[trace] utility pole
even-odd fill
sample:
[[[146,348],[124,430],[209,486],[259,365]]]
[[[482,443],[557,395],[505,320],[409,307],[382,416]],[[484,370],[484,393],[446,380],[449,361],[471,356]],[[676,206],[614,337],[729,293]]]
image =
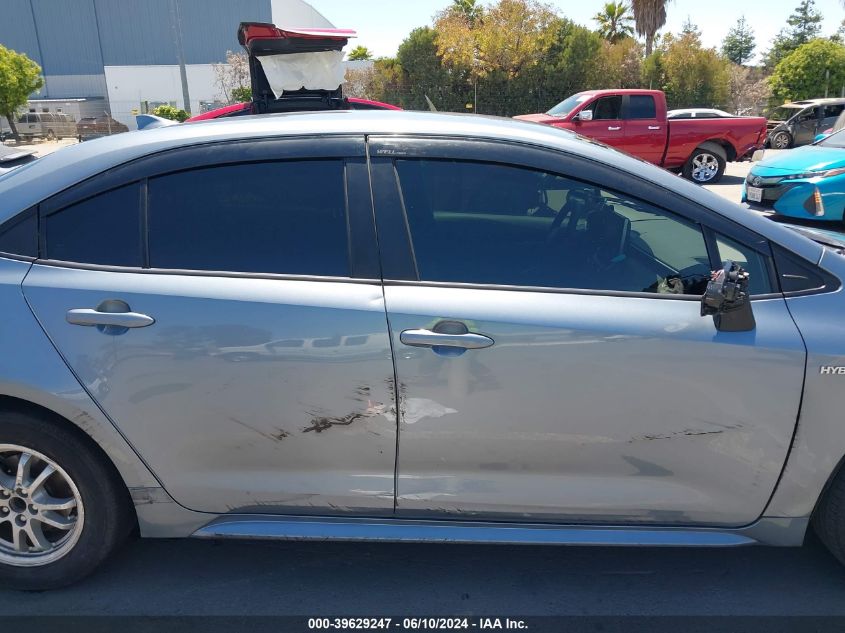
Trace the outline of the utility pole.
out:
[[[178,4],[178,0],[170,0],[171,22],[173,33],[174,46],[176,51],[180,72],[184,110],[190,113],[191,106],[190,101],[185,60],[182,37],[181,20]]]

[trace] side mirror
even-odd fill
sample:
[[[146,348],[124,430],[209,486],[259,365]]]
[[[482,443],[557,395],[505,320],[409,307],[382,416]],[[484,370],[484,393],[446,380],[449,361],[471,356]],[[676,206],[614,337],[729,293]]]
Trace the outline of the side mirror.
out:
[[[748,290],[750,277],[748,273],[732,261],[727,260],[722,270],[713,272],[701,301],[701,316],[713,315],[716,329],[723,331],[750,331],[756,328],[756,324],[752,310]]]
[[[583,122],[588,122],[593,120],[593,110],[582,110],[577,115],[576,119]]]
[[[825,139],[828,135],[829,134],[821,133],[815,136],[813,143],[817,143]]]

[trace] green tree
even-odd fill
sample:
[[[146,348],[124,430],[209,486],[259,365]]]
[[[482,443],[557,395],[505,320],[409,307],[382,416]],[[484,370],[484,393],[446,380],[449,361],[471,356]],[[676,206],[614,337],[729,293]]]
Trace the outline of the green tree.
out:
[[[793,42],[800,46],[819,36],[823,17],[820,12],[816,10],[814,0],[803,0],[786,21],[791,28],[790,32]]]
[[[569,95],[592,87],[597,75],[596,68],[602,58],[602,46],[607,43],[595,32],[564,18],[558,18],[553,26],[551,42],[544,54],[540,64],[535,66],[517,89],[523,91],[523,99],[513,101],[511,114],[546,111]]]
[[[665,25],[666,19],[666,10],[667,0],[632,0],[631,4],[634,16],[636,29],[637,34],[645,38],[645,50],[646,56],[651,55],[653,51],[655,38],[659,30]]]
[[[807,43],[818,36],[821,30],[822,15],[816,10],[814,0],[802,0],[787,20],[788,28],[781,30],[773,42],[772,48],[766,53],[765,64],[767,68],[772,69],[784,58],[800,46]]]
[[[629,7],[623,2],[607,2],[601,11],[595,15],[593,20],[599,24],[598,32],[605,39],[612,43],[618,42],[620,40],[632,36],[634,32],[632,25],[633,17],[630,13]]]
[[[692,107],[723,107],[728,100],[730,79],[727,62],[713,48],[703,48],[699,37],[694,32],[676,36],[666,35],[660,60],[660,74],[657,78],[666,94],[669,108]]]
[[[191,115],[184,110],[175,107],[168,104],[163,104],[153,109],[151,113],[156,116],[180,122],[184,122]]]
[[[617,88],[621,89],[642,87],[643,51],[643,46],[633,38],[624,38],[615,43],[605,42],[590,71],[589,86],[596,89],[605,88]]]
[[[435,27],[438,33],[438,52],[447,64],[470,68],[475,79],[482,77],[490,72],[499,71],[513,77],[532,65],[537,65],[553,37],[553,26],[557,18],[549,8],[537,0],[500,0],[485,11],[483,19],[473,23],[465,19],[463,15],[448,9],[437,16]]]
[[[742,15],[737,22],[729,31],[722,44],[722,52],[725,57],[735,64],[739,65],[743,65],[752,59],[754,50],[756,47],[754,32],[747,23],[744,15]]]
[[[683,24],[681,34],[684,35],[693,35],[699,38],[701,37],[701,31],[696,24],[692,22],[691,18],[688,14],[687,18]]]
[[[663,64],[663,50],[657,49],[643,60],[642,69],[642,79],[643,85],[649,89],[660,89],[663,87],[665,72]]]
[[[845,84],[845,45],[825,39],[815,39],[799,47],[779,62],[769,79],[769,83],[772,90],[772,103],[776,105],[784,102],[823,96],[826,88],[838,94]]]
[[[454,68],[450,69],[445,66],[437,51],[437,33],[431,27],[422,27],[412,31],[399,47],[396,57],[402,69],[404,90],[401,106],[411,109],[428,109],[426,95],[430,98],[437,108],[444,111],[463,110],[465,105],[471,98],[468,69]]]
[[[232,98],[233,102],[248,102],[252,100],[252,91],[251,87],[237,87],[232,89],[230,93]]]
[[[13,138],[18,142],[19,136],[15,124],[16,119],[15,115],[18,108],[25,105],[30,95],[40,90],[44,82],[39,65],[30,59],[26,55],[0,45],[0,114],[8,119]]]
[[[473,25],[483,17],[483,8],[476,4],[476,0],[453,0],[453,4],[451,10],[464,18],[472,25]]]
[[[373,56],[370,50],[366,47],[360,44],[351,50],[348,56],[348,60],[352,61],[371,60]]]

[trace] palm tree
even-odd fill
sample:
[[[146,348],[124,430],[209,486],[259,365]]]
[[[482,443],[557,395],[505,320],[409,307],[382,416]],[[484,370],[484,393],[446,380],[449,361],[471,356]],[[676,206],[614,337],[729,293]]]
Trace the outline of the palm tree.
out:
[[[606,3],[601,11],[594,16],[593,20],[599,24],[598,32],[605,39],[614,43],[626,37],[632,36],[634,31],[630,23],[634,20],[629,11],[629,7],[623,2],[615,2],[611,1]]]
[[[646,43],[646,56],[650,55],[653,50],[653,46],[655,37],[660,28],[664,27],[666,20],[666,10],[667,0],[632,0],[632,7],[637,34],[645,37]]]

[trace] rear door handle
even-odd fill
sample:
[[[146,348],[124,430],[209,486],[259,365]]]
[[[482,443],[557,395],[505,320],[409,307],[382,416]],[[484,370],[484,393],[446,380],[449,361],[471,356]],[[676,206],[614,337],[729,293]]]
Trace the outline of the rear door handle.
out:
[[[155,319],[144,314],[129,311],[125,312],[103,312],[93,309],[72,309],[67,312],[66,319],[68,323],[76,325],[89,326],[112,326],[124,328],[140,328],[149,326],[155,323]]]
[[[621,126],[608,126],[607,130],[608,129],[610,131],[617,131],[621,129]]]
[[[650,130],[659,130],[662,128],[659,126],[653,126],[649,125],[648,128]]]
[[[417,347],[449,347],[465,349],[480,349],[489,347],[494,344],[494,340],[484,335],[472,333],[453,334],[436,332],[424,329],[409,329],[401,332],[400,341],[405,345]]]

